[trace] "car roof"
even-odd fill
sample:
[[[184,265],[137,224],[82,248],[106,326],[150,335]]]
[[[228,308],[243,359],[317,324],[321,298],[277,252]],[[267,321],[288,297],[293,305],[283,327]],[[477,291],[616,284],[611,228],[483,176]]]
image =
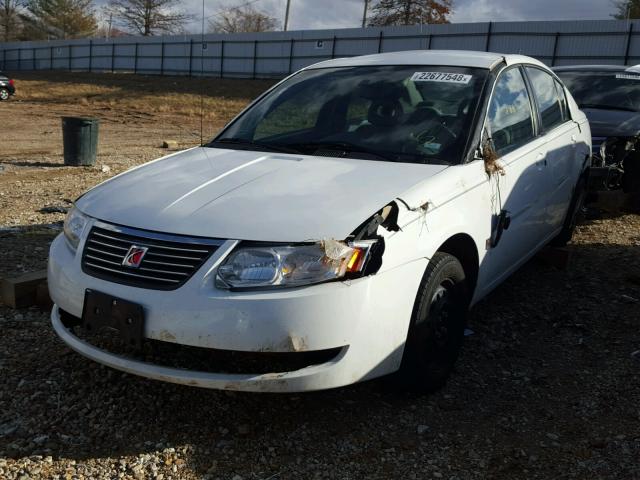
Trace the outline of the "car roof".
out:
[[[507,55],[491,52],[452,50],[414,50],[412,51],[402,51],[368,55],[346,58],[341,58],[320,62],[306,68],[310,69],[335,67],[390,65],[422,65],[445,66],[456,66],[491,69],[504,61],[507,65],[517,63],[529,63],[544,66],[541,62],[530,57],[519,55]]]
[[[570,66],[553,67],[554,72],[573,71],[598,71],[607,72],[605,71],[621,72],[626,71],[632,73],[640,73],[640,65],[631,66],[619,65],[574,65]]]

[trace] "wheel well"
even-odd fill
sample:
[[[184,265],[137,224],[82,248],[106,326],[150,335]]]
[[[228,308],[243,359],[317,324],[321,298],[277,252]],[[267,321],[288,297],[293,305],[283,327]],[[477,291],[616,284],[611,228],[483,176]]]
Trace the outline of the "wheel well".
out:
[[[469,235],[460,233],[451,237],[443,244],[438,249],[438,251],[447,253],[457,258],[460,262],[465,272],[465,275],[469,283],[469,288],[472,294],[475,290],[478,276],[479,264],[479,257],[477,247],[474,241]]]

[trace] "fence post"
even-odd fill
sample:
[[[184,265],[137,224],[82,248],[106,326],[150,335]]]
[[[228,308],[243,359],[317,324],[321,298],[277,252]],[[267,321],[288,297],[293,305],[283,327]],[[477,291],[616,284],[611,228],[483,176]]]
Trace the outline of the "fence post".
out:
[[[427,36],[427,44],[426,49],[429,50],[431,49],[431,42],[432,36],[433,35],[429,34]]]
[[[89,44],[89,73],[92,73],[92,62],[93,58],[92,54],[93,46],[93,41],[94,40],[90,39]]]
[[[626,44],[624,61],[624,65],[627,65],[629,60],[629,56],[632,37],[633,31],[633,26],[634,24],[630,22],[629,27],[627,34],[627,40]]]
[[[486,36],[485,51],[488,52],[489,50],[490,42],[491,38],[492,28],[493,23],[491,21],[488,23],[488,27]]]
[[[6,50],[7,49],[3,48],[3,59],[2,68],[5,69],[6,69]]]
[[[337,39],[336,35],[333,36],[332,44],[331,57],[332,59],[335,58],[336,45]]]
[[[32,70],[36,70],[36,49],[34,46],[32,49]]]
[[[134,74],[137,74],[138,64],[138,42],[135,42],[134,59]]]
[[[292,73],[292,61],[294,49],[294,42],[295,42],[294,38],[290,38],[290,45],[288,63],[288,74]]]
[[[220,75],[219,73],[220,78],[224,78],[224,51],[225,41],[221,39],[221,47],[220,66]],[[204,49],[203,52],[204,54]]]
[[[67,58],[68,66],[68,70],[70,71],[72,70],[72,66],[73,48],[73,44],[69,44],[68,51],[68,60]]]
[[[112,39],[111,48],[111,73],[114,73],[114,66],[115,48],[115,44]]]
[[[382,29],[379,34],[378,41],[378,53],[381,53],[382,51],[383,41],[384,33]]]
[[[189,61],[188,74],[190,78],[192,75],[192,64],[193,42],[193,38],[190,38],[189,47]]]
[[[164,63],[165,47],[164,36],[162,37],[161,50],[161,62],[160,69],[161,75],[164,75]]]
[[[556,32],[554,39],[553,53],[552,54],[551,66],[554,66],[556,61],[557,51],[559,35],[560,35],[559,32]]]
[[[53,70],[53,46],[50,46],[49,58],[50,62],[50,70]]]
[[[256,73],[257,53],[257,45],[258,41],[254,39],[253,45],[254,43],[253,50],[253,54],[252,73],[252,79],[256,79]]]

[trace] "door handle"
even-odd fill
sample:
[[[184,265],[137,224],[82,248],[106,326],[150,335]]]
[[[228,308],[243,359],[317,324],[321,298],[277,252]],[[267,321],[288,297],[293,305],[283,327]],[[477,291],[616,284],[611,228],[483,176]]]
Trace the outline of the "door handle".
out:
[[[546,166],[547,164],[546,152],[539,152],[537,156],[536,163],[535,161],[536,166],[540,169]]]

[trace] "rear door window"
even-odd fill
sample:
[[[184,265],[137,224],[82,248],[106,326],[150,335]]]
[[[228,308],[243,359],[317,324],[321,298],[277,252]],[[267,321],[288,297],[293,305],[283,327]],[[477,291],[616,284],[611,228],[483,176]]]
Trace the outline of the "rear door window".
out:
[[[556,81],[550,74],[538,68],[532,67],[525,67],[539,108],[542,126],[543,130],[548,131],[565,122],[558,90],[556,88]]]
[[[517,67],[502,71],[496,83],[490,103],[488,113],[488,126],[495,150],[500,156],[523,145],[535,137],[531,103],[526,85],[521,70]]]

